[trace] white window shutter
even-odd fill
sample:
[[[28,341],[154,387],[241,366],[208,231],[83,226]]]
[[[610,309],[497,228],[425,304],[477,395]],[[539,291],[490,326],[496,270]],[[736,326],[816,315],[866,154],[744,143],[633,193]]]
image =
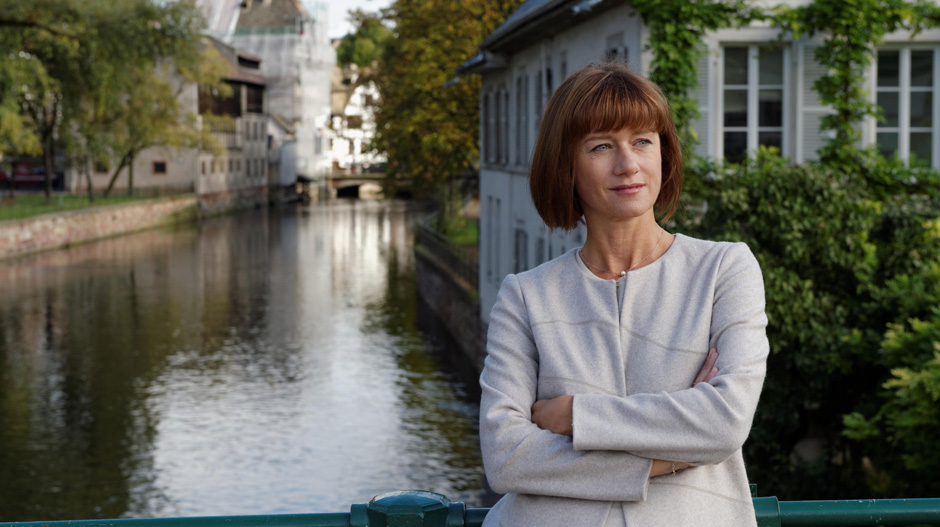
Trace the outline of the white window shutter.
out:
[[[813,87],[815,82],[827,74],[825,67],[817,63],[814,57],[814,53],[817,46],[805,44],[799,47],[799,87],[797,136],[794,160],[798,163],[819,159],[818,150],[829,141],[830,134],[823,134],[820,130],[821,118],[832,111],[829,106],[824,106],[819,95]]]
[[[697,155],[707,158],[714,156],[713,147],[714,143],[711,122],[714,112],[710,97],[712,86],[710,72],[712,57],[711,51],[707,50],[697,61],[697,74],[698,86],[696,99],[700,117],[692,123],[693,128],[698,137],[698,142],[695,149]]]

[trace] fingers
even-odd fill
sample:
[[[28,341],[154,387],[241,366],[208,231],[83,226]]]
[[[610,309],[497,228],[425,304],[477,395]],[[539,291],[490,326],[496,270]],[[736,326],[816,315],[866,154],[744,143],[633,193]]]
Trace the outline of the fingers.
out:
[[[705,363],[693,382],[693,387],[701,382],[709,382],[718,374],[718,369],[715,365],[718,358],[718,350],[715,348],[711,348],[706,357]]]

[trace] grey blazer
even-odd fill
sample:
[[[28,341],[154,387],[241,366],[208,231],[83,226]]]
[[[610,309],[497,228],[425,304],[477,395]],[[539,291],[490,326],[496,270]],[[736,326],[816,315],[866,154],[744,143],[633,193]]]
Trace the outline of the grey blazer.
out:
[[[764,378],[768,353],[763,282],[758,263],[745,244],[703,241],[678,235],[664,256],[616,281],[599,279],[586,268],[575,249],[532,270],[505,278],[490,316],[486,357],[480,380],[482,391],[480,422],[481,445],[486,476],[494,491],[507,494],[487,514],[484,527],[603,526],[613,507],[621,507],[628,526],[755,527],[756,523],[741,448],[748,436]],[[531,422],[530,407],[535,401],[573,393],[573,438],[542,430]],[[719,349],[719,374],[710,382],[690,387],[711,346]],[[648,478],[653,458],[686,462],[694,466],[677,474]]]

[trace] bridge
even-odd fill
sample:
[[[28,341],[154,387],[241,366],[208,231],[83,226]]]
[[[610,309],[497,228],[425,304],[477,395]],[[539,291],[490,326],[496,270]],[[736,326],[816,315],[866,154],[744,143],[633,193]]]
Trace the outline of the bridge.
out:
[[[362,186],[373,187],[369,190],[376,191],[381,191],[382,184],[386,176],[384,172],[367,172],[363,173],[333,173],[326,177],[326,185],[330,197],[359,197]]]

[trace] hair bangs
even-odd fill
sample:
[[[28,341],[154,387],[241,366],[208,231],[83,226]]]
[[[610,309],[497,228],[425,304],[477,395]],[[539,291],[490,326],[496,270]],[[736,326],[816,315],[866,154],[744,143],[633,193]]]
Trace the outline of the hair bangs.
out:
[[[593,86],[575,108],[569,129],[573,135],[572,139],[576,140],[590,134],[611,132],[628,128],[635,131],[650,131],[662,133],[669,128],[664,118],[671,115],[668,107],[663,108],[662,97],[651,97],[650,87],[641,85],[621,75],[611,75],[609,72]]]

